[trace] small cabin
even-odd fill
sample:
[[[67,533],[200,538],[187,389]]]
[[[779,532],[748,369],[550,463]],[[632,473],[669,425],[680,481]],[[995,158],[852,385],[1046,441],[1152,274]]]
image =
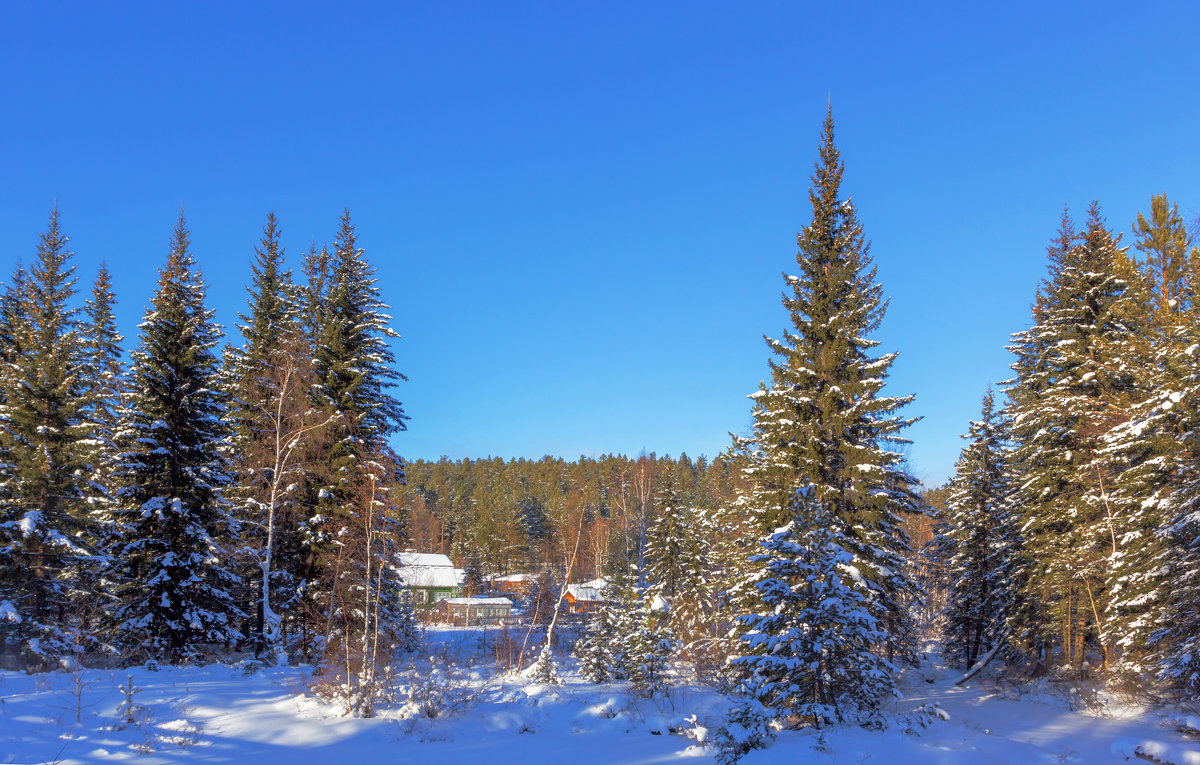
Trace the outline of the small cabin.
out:
[[[605,601],[601,588],[594,586],[593,582],[581,584],[573,584],[566,586],[565,601],[569,613],[591,613],[604,605]]]
[[[443,599],[459,596],[460,590],[460,577],[449,556],[439,554],[406,552],[397,555],[396,572],[402,583],[402,596],[407,603],[419,606],[430,606]]]
[[[521,598],[525,598],[530,595],[539,575],[526,573],[516,573],[503,576],[491,578],[491,587],[496,592]]]
[[[508,623],[512,620],[513,602],[507,598],[501,597],[452,597],[439,600],[435,606],[435,613],[441,622],[458,626],[482,626]]]

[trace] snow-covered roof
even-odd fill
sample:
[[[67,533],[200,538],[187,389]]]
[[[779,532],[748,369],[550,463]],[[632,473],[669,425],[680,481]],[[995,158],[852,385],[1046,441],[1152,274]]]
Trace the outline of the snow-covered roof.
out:
[[[599,589],[582,584],[571,584],[567,586],[567,593],[576,600],[587,601],[602,601],[604,599]]]
[[[453,589],[459,587],[459,580],[454,567],[449,557],[441,554],[417,553],[402,553],[397,555],[398,561],[398,573],[405,586],[414,587]]]
[[[604,590],[610,585],[607,579],[603,577],[598,577],[598,578],[581,583],[581,586],[588,587],[598,590]]]
[[[519,573],[502,576],[492,578],[492,582],[509,582],[516,583],[534,580],[537,578],[537,574]]]
[[[452,598],[445,598],[440,601],[448,604],[459,605],[490,605],[513,606],[512,601],[507,598],[501,597],[456,597]]]
[[[430,553],[404,552],[397,555],[401,565],[408,566],[425,566],[429,567],[442,566],[453,568],[453,564],[451,560],[447,555]]]

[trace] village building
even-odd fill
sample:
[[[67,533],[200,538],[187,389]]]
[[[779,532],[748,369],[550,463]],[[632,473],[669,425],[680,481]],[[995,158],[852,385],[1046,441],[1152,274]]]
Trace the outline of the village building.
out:
[[[595,581],[581,584],[571,584],[567,586],[564,598],[569,613],[591,613],[605,604],[602,588],[594,586]]]
[[[513,602],[507,598],[501,597],[452,597],[439,600],[435,606],[435,612],[440,622],[457,626],[485,626],[511,623],[513,617]]]
[[[459,573],[448,556],[439,554],[406,552],[398,554],[398,574],[402,583],[402,596],[406,603],[419,606],[430,606],[443,599],[460,595],[461,581]]]
[[[529,597],[538,578],[537,574],[523,573],[516,573],[503,576],[495,577],[490,580],[493,591],[522,598]]]

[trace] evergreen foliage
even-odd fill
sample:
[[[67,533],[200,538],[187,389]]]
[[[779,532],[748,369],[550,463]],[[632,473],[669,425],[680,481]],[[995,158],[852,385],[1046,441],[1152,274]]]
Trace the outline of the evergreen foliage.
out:
[[[1200,373],[1197,289],[1200,277],[1195,268],[1200,257],[1175,208],[1163,195],[1152,199],[1152,220],[1139,216],[1135,226],[1136,248],[1148,254],[1145,265],[1155,290],[1151,293],[1158,347],[1155,364],[1143,376],[1152,395],[1133,409],[1132,418],[1106,434],[1106,446],[1123,467],[1112,496],[1119,538],[1109,577],[1111,596],[1105,615],[1106,630],[1115,637],[1122,667],[1141,673],[1156,674],[1190,692],[1200,690],[1200,645],[1194,637],[1200,629],[1200,615],[1196,606],[1200,592],[1200,556],[1197,552],[1196,508],[1200,421],[1197,383]]]
[[[93,494],[86,468],[88,454],[83,421],[86,398],[78,310],[69,305],[77,283],[66,236],[61,231],[56,209],[38,243],[36,257],[26,277],[21,273],[5,299],[3,322],[6,356],[0,379],[3,390],[0,439],[3,461],[0,513],[0,602],[7,618],[0,619],[0,655],[43,664],[78,648],[81,626],[75,606],[83,567],[90,562],[88,497]]]
[[[236,640],[235,623],[240,614],[232,595],[238,579],[229,571],[228,542],[232,530],[229,503],[222,494],[231,479],[220,447],[228,432],[222,420],[227,407],[217,388],[218,366],[213,350],[222,335],[205,303],[206,288],[190,252],[189,236],[182,213],[173,233],[167,264],[159,271],[158,287],[143,321],[138,349],[132,354],[130,403],[116,437],[122,451],[117,469],[119,506],[115,512],[119,536],[115,558],[118,605],[112,620],[120,640],[135,654],[176,661],[189,658],[203,650],[203,645]]]
[[[308,519],[302,490],[308,479],[306,456],[322,445],[325,420],[311,402],[313,379],[313,348],[301,320],[301,295],[285,267],[277,217],[270,212],[251,264],[252,280],[247,290],[249,314],[240,314],[238,328],[245,342],[226,353],[225,372],[231,393],[229,419],[233,425],[230,450],[235,481],[229,492],[242,533],[243,565],[247,579],[260,581],[244,608],[255,615],[254,640],[258,653],[271,652],[298,615],[304,581],[309,577],[306,542],[301,523]]]
[[[759,688],[751,683],[742,687],[739,700],[731,707],[724,724],[717,730],[714,738],[715,760],[720,765],[731,765],[740,761],[744,756],[752,751],[769,747],[775,741],[775,718],[778,712],[763,705],[759,698]]]
[[[644,572],[647,584],[647,595],[661,597],[669,606],[671,627],[674,634],[685,640],[700,636],[711,611],[711,596],[709,592],[706,560],[697,528],[696,512],[684,506],[675,477],[669,474],[660,481],[657,494],[658,518],[647,529]]]
[[[1060,233],[1059,261],[1052,260],[1051,276],[1037,307],[1035,325],[1017,341],[1017,377],[1009,390],[1013,411],[1013,434],[1017,444],[1013,457],[1019,483],[1014,499],[1024,536],[1021,569],[1023,644],[1042,655],[1058,639],[1064,664],[1082,663],[1086,638],[1092,632],[1107,654],[1110,642],[1099,617],[1104,609],[1109,560],[1118,548],[1110,494],[1117,468],[1104,448],[1104,434],[1129,416],[1130,408],[1144,397],[1139,388],[1132,337],[1139,331],[1138,292],[1121,274],[1130,270],[1126,256],[1093,203],[1085,230],[1070,238]]]
[[[330,461],[334,474],[332,490],[340,490],[350,483],[354,464],[386,437],[405,429],[407,416],[390,391],[391,384],[407,378],[394,369],[395,361],[388,339],[399,337],[389,326],[388,306],[382,302],[374,271],[358,246],[356,232],[347,210],[342,217],[333,254],[328,264],[330,283],[323,294],[319,283],[310,286],[311,293],[324,295],[317,314],[321,321],[316,352],[317,391],[320,400],[340,415]]]
[[[907,442],[898,433],[911,422],[896,414],[912,397],[883,396],[882,390],[895,354],[872,356],[878,342],[869,337],[882,321],[886,305],[853,203],[840,197],[844,167],[834,141],[832,113],[827,116],[809,195],[813,217],[798,237],[797,275],[784,277],[788,288],[782,300],[792,323],[780,339],[766,339],[773,354],[771,381],[754,394],[754,434],[749,443],[748,492],[747,504],[766,530],[790,521],[794,486],[810,483],[818,498],[847,529],[847,549],[874,593],[868,606],[884,630],[889,651],[906,661],[915,659],[915,644],[906,606],[919,596],[904,559],[907,543],[901,524],[903,514],[923,511],[915,490],[916,480],[904,472],[898,446]]]
[[[316,491],[315,510],[303,526],[311,551],[309,557],[311,571],[334,568],[340,548],[336,536],[359,522],[348,509],[353,506],[353,496],[371,481],[369,461],[386,450],[386,438],[404,429],[407,416],[389,388],[405,377],[397,371],[389,340],[399,336],[389,327],[389,319],[372,269],[357,244],[357,234],[347,211],[343,214],[333,253],[312,249],[304,267],[309,280],[306,292],[311,305],[310,331],[315,339],[313,395],[316,403],[329,417],[329,426],[319,455],[314,458],[313,472],[325,484]],[[324,610],[334,608],[329,587],[312,586],[312,594]],[[396,480],[403,484],[403,464],[396,462]]]
[[[640,608],[640,600],[633,584],[635,578],[618,569],[605,591],[605,602],[591,614],[584,634],[575,647],[575,653],[580,662],[581,672],[589,682],[600,683],[623,680],[629,677],[634,664],[634,641],[639,629],[637,614]]]
[[[743,617],[746,654],[735,660],[758,701],[798,725],[823,725],[865,718],[895,694],[892,665],[876,651],[887,635],[870,609],[871,589],[854,562],[844,524],[831,507],[822,501],[814,486],[803,486],[794,493],[790,506],[791,520],[761,540],[762,553],[750,559],[762,567],[754,582],[762,604],[758,612]]]
[[[994,397],[990,389],[984,396],[980,421],[972,422],[966,438],[970,442],[962,451],[950,486],[942,530],[942,547],[950,553],[945,556],[943,570],[949,578],[948,602],[943,627],[943,655],[951,662],[966,670],[1003,639],[1012,602],[1013,564],[1017,541],[1008,503],[1010,491],[1006,461],[1009,438],[1005,418],[994,410]]]
[[[672,658],[678,649],[679,644],[671,627],[669,603],[659,594],[643,590],[638,602],[638,608],[631,613],[636,627],[625,641],[628,648],[626,653],[627,669],[631,689],[647,697],[652,697],[662,692],[668,686]]]
[[[87,426],[94,483],[107,502],[112,489],[112,465],[116,452],[115,435],[127,392],[121,345],[124,339],[117,329],[114,308],[116,301],[108,268],[105,264],[101,264],[90,298],[84,305],[85,321],[82,331],[85,364],[89,371],[84,377],[85,393],[84,420]]]

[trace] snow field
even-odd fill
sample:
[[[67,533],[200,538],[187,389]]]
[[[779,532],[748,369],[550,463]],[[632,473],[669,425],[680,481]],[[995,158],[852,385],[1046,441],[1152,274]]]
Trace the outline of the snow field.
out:
[[[714,754],[697,743],[720,723],[728,701],[708,687],[676,686],[654,701],[629,695],[624,684],[594,685],[581,681],[569,660],[560,659],[561,686],[543,686],[517,674],[495,675],[484,659],[484,630],[430,630],[422,653],[401,676],[396,703],[383,705],[376,719],[354,719],[308,692],[311,667],[275,667],[247,675],[240,667],[221,665],[151,669],[89,670],[32,675],[0,672],[0,763],[250,763],[254,765],[381,762],[458,763],[618,763],[711,762]],[[927,664],[904,677],[905,698],[891,705],[896,713],[934,702],[949,715],[916,732],[897,722],[882,732],[851,728],[782,733],[773,747],[747,754],[744,764],[819,763],[1022,765],[1026,763],[1120,763],[1141,758],[1179,765],[1200,765],[1200,740],[1186,733],[1186,720],[1109,702],[1098,714],[1073,711],[1067,699],[1044,686],[998,692],[990,682],[956,688],[957,674]],[[121,711],[126,695],[118,688],[133,679],[135,714]]]

